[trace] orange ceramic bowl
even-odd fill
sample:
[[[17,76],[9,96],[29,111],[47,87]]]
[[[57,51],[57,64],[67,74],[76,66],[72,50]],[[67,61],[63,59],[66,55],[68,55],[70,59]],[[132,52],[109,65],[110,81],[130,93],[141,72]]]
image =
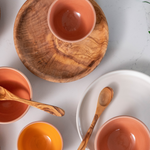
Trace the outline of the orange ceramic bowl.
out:
[[[52,125],[45,122],[35,122],[26,126],[21,132],[18,139],[18,150],[62,150],[63,148],[63,142],[62,137],[58,130]]]
[[[148,128],[139,120],[135,118],[127,116],[120,116],[111,119],[104,124],[99,130],[96,136],[94,146],[95,146],[95,150],[150,150],[150,134]]]
[[[24,98],[30,100],[31,100],[32,96],[32,91],[31,86],[27,78],[19,71],[15,69],[6,67],[0,67],[0,86],[4,87],[5,88],[14,94],[22,98]],[[19,119],[25,115],[29,108],[29,106],[25,104],[14,101],[6,100],[8,101],[0,101],[0,124],[4,124],[11,123],[18,120]]]
[[[87,37],[93,30],[95,26],[96,20],[96,14],[94,9],[92,5],[89,1],[90,0],[55,0],[52,4],[49,9],[48,16],[48,25],[52,33],[59,39],[65,42],[71,42],[71,43],[80,41]]]

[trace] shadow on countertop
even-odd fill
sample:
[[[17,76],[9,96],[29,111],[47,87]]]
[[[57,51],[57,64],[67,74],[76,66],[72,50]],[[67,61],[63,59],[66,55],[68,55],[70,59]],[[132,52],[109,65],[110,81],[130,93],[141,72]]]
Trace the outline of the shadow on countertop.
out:
[[[1,17],[0,22],[0,36],[9,29],[10,26],[14,25],[14,22],[17,14],[19,10],[18,11],[19,0],[15,0],[15,2],[10,0],[0,0]]]

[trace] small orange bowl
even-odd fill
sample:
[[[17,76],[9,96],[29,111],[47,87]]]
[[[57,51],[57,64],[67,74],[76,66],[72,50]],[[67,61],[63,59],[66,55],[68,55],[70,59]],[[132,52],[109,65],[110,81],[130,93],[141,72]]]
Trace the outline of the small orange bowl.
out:
[[[96,14],[93,6],[90,2],[89,0],[55,0],[51,5],[48,12],[48,25],[52,33],[59,39],[65,42],[71,42],[69,43],[78,42],[86,38],[93,30],[95,26],[96,20]]]
[[[61,135],[59,131],[52,125],[48,123],[44,122],[35,122],[26,126],[21,132],[18,138],[18,150],[62,150],[63,148],[63,140]]]
[[[96,150],[150,150],[150,134],[148,128],[139,120],[135,118],[127,116],[120,116],[111,119],[102,125],[98,132],[96,136],[94,145],[95,149]]]
[[[19,97],[26,99],[31,100],[32,96],[32,91],[30,83],[23,73],[15,69],[7,67],[0,67],[0,85]],[[8,100],[4,101],[0,101],[0,124],[6,124],[14,122],[18,120],[24,116],[28,110],[29,108],[29,106],[25,104],[19,102]]]

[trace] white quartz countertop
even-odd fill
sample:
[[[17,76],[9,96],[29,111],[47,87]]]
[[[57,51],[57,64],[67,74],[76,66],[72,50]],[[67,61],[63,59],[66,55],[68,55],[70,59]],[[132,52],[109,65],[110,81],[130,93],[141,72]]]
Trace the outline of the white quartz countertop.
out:
[[[81,141],[78,134],[76,124],[76,112],[78,104],[84,92],[89,85],[95,80],[102,75],[112,71],[121,70],[133,70],[141,72],[150,75],[150,8],[150,4],[142,1],[143,0],[96,0],[104,12],[105,15],[108,22],[109,30],[109,39],[108,48],[106,54],[101,62],[94,71],[85,77],[79,80],[73,82],[65,83],[55,83],[49,82],[38,77],[31,73],[23,64],[19,58],[15,49],[13,38],[13,29],[16,16],[20,8],[24,4],[25,0],[0,0],[1,15],[0,26],[0,67],[5,66],[11,67],[17,69],[26,75],[30,82],[32,87],[33,93],[33,97],[34,101],[42,102],[47,103],[58,106],[64,109],[66,113],[64,117],[59,118],[51,115],[45,112],[32,107],[31,106],[29,110],[25,116],[18,121],[14,123],[10,124],[0,125],[0,144],[1,150],[17,150],[17,139],[19,134],[23,127],[32,122],[37,121],[44,121],[53,124],[59,130],[62,135],[64,143],[64,150],[76,150],[78,147]]]

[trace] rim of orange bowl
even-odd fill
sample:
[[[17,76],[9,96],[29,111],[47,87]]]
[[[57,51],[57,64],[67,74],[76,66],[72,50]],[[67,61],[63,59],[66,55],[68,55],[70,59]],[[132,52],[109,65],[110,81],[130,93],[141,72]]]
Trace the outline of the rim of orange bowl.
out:
[[[30,92],[30,98],[31,96],[30,100],[32,100],[33,96],[33,95],[32,91],[33,93],[32,89],[31,84],[27,77],[20,71],[14,68],[5,66],[4,67],[0,67],[0,71],[2,69],[7,69],[12,70],[17,72],[22,76],[24,77],[27,82],[29,86]],[[11,121],[5,122],[0,122],[0,124],[9,124],[15,122],[19,120],[24,116],[25,116],[25,115],[28,111],[30,107],[29,104],[26,109],[22,115],[15,119]]]
[[[91,34],[95,27],[96,21],[96,13],[94,7],[89,0],[85,0],[91,7],[92,11],[93,9],[94,17],[94,22],[92,27],[89,33],[85,36],[84,37],[77,40],[66,40],[62,38],[61,38],[54,33],[50,25],[50,20],[49,22],[50,14],[51,10],[53,5],[58,1],[60,0],[55,0],[50,6],[48,10],[47,21],[48,22],[48,26],[53,35],[58,39],[64,42],[73,43],[79,42],[83,40],[89,36]]]
[[[33,122],[32,122],[23,127],[20,132],[18,136],[17,143],[17,149],[19,150],[18,146],[19,138],[21,134],[24,130],[25,129],[29,126],[34,124],[39,123],[46,124],[52,127],[58,132],[62,142],[62,146],[61,150],[63,150],[63,140],[62,136],[60,132],[55,126],[50,123],[43,121],[35,121]]]
[[[127,115],[118,115],[120,116],[116,116],[111,118],[104,123],[99,129],[96,134],[94,142],[94,149],[97,150],[95,144],[96,146],[96,141],[98,137],[100,132],[105,126],[107,124],[116,119],[123,118],[129,118],[134,120],[140,123],[143,127],[143,129],[144,127],[149,136],[149,140],[150,138],[150,131],[148,127],[146,126],[144,122],[143,122],[139,119],[135,117]],[[149,146],[150,148],[150,143]]]

